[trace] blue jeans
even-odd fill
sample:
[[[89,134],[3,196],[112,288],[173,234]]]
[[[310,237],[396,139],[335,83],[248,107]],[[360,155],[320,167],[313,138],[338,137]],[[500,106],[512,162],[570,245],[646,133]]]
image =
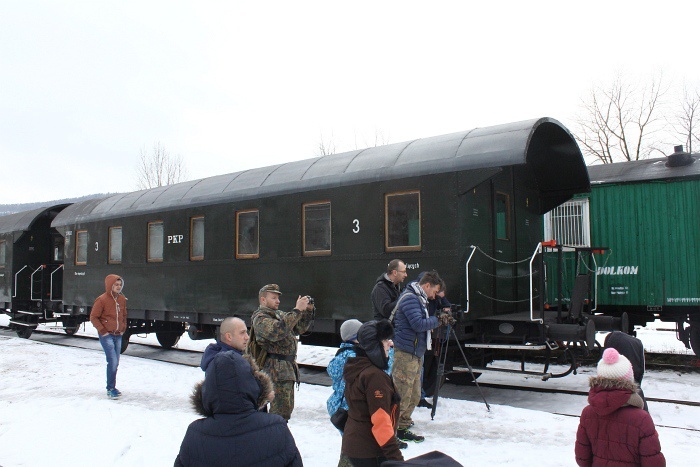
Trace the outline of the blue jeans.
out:
[[[117,336],[110,334],[103,335],[105,336],[100,335],[99,339],[105,353],[107,362],[107,369],[106,373],[107,377],[107,384],[106,389],[109,390],[114,389],[116,385],[116,376],[119,363],[122,340],[122,335]]]

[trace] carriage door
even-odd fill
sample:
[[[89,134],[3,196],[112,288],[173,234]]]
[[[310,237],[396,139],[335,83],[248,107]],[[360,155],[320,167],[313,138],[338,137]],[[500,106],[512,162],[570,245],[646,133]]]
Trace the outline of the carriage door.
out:
[[[516,272],[515,243],[513,223],[513,194],[510,171],[509,170],[492,180],[493,223],[492,227],[493,237],[493,266],[494,298],[496,311],[500,313],[516,311]]]

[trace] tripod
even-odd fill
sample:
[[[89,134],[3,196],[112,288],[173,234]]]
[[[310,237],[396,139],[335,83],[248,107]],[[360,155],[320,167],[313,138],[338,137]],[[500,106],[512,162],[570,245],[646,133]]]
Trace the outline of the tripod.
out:
[[[477,381],[472,368],[463,350],[459,344],[459,341],[453,327],[449,323],[445,329],[444,335],[445,339],[444,345],[441,346],[438,359],[438,369],[437,382],[433,396],[431,415],[431,421],[434,417],[436,412],[439,395],[439,391],[445,375],[445,366],[447,358],[450,338],[450,331],[457,344],[457,348],[458,348],[482,398],[488,411],[490,412],[490,407]]]

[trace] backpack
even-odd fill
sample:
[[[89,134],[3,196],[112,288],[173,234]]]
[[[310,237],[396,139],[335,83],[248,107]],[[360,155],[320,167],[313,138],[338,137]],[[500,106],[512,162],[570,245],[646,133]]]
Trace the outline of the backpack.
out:
[[[254,331],[254,327],[252,324],[252,318],[249,336],[249,341],[247,347],[247,352],[253,359],[261,370],[264,366],[265,362],[267,358],[267,351],[263,347],[259,345]]]

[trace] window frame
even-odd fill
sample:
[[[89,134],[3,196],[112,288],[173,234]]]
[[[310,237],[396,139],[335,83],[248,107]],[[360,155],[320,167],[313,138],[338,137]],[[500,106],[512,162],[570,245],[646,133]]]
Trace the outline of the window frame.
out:
[[[256,259],[260,258],[260,210],[256,208],[252,209],[240,210],[235,212],[235,259]],[[250,213],[254,211],[257,215],[257,253],[253,254],[239,253],[239,243],[240,215]]]
[[[164,261],[164,249],[165,244],[164,241],[165,237],[164,232],[164,222],[161,220],[156,220],[154,221],[149,221],[147,224],[147,254],[146,258],[148,263],[160,263]],[[151,259],[150,256],[151,246],[151,242],[150,229],[151,225],[155,225],[160,224],[162,228],[162,243],[163,241],[162,250],[162,257],[158,258]]]
[[[494,236],[496,240],[509,241],[511,238],[511,222],[510,215],[511,209],[510,198],[510,194],[501,191],[497,191],[496,193],[494,209]],[[500,196],[501,197],[505,198],[505,237],[499,237],[498,226],[498,219],[497,217],[498,213],[497,208]]]
[[[559,244],[563,245],[563,251],[573,251],[577,247],[591,248],[590,221],[590,199],[587,197],[579,197],[570,200],[560,205],[548,212],[544,216],[544,228],[545,240],[556,240]],[[570,233],[575,230],[575,234],[580,234],[582,242],[578,243],[572,242]],[[565,227],[562,218],[573,219],[573,223],[567,222]],[[556,238],[556,232],[564,232],[563,238]],[[572,224],[576,227],[571,229]],[[557,225],[556,229],[554,226],[555,222]],[[578,208],[579,212],[575,212]]]
[[[123,229],[122,226],[111,226],[108,230],[108,264],[121,264],[123,259],[123,236],[121,237],[121,241],[119,247],[119,252],[120,260],[118,261],[112,260],[112,231],[115,229],[119,229],[123,235]]]
[[[194,225],[195,221],[201,219],[205,229],[205,218],[204,214],[199,216],[194,216],[190,218],[190,239],[189,243],[190,249],[189,253],[190,261],[204,261],[204,251],[205,245],[204,230],[202,233],[202,256],[193,256],[194,236]]]
[[[422,207],[421,192],[420,188],[415,190],[408,190],[389,193],[385,193],[384,230],[385,228],[385,252],[392,252],[422,251]],[[389,246],[389,197],[412,195],[417,193],[418,197],[418,245],[396,246]]]
[[[6,240],[0,240],[0,269],[4,269],[5,267],[5,263],[7,259],[6,250]]]
[[[87,228],[80,230],[76,230],[75,241],[74,264],[77,266],[83,266],[87,265],[87,256],[89,237]],[[78,254],[80,250],[80,235],[84,233],[86,238],[85,240],[86,250],[85,257],[85,261],[78,261]]]
[[[323,201],[318,201],[303,203],[302,206],[302,256],[326,256],[331,255],[332,251],[332,204],[330,200],[325,200]],[[328,223],[329,241],[330,249],[326,250],[318,250],[306,251],[306,208],[312,206],[319,206],[321,205],[328,205],[329,216],[328,219]]]

